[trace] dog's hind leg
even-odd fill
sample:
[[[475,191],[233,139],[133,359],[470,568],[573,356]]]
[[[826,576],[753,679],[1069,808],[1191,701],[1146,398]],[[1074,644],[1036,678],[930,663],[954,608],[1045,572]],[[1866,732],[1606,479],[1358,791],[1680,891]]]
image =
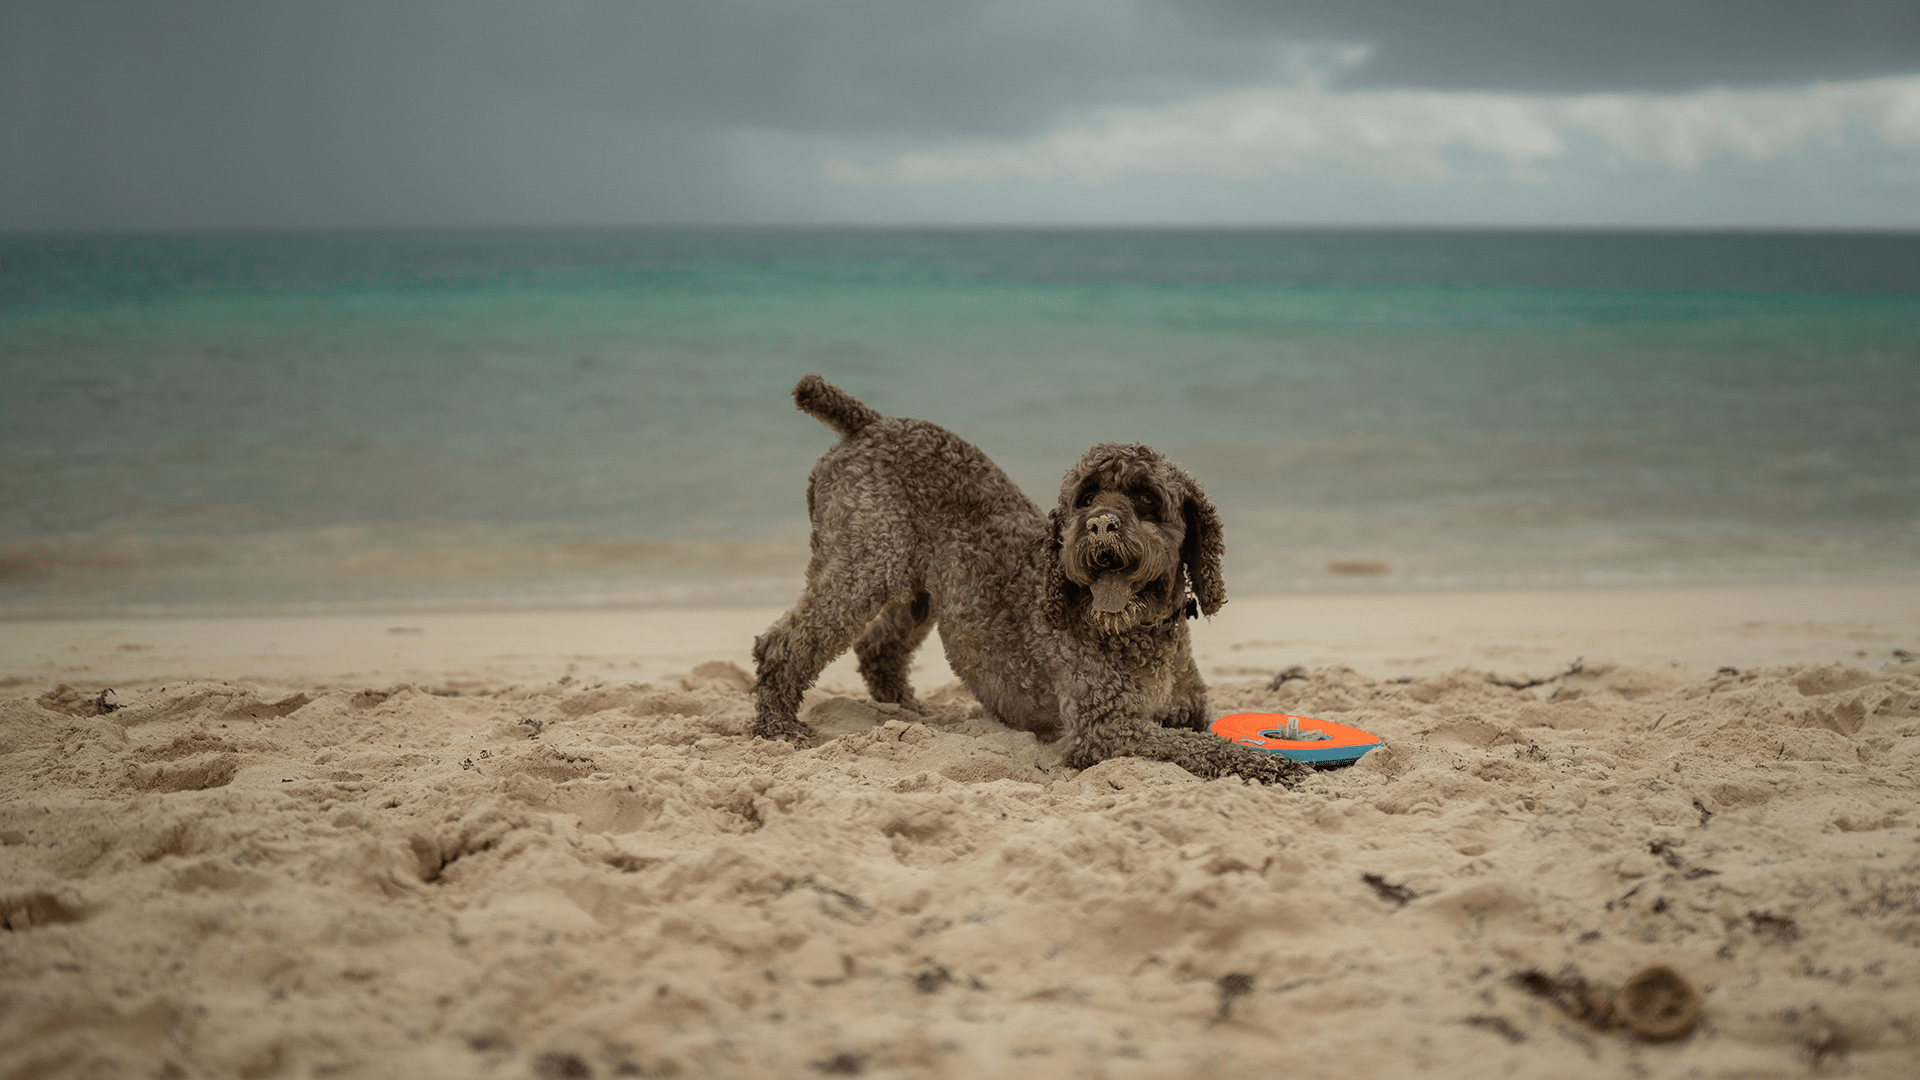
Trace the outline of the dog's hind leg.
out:
[[[932,599],[928,592],[918,591],[910,602],[889,603],[860,637],[855,647],[860,672],[874,701],[898,704],[911,711],[922,714],[926,711],[915,698],[910,685],[909,672],[912,656],[928,635],[935,621]]]
[[[885,594],[874,595],[868,603],[850,602],[844,595],[823,603],[810,583],[793,609],[777,620],[754,642],[753,655],[756,665],[756,716],[749,733],[762,737],[793,739],[803,743],[811,740],[815,732],[797,716],[804,695],[828,664],[848,650],[858,633],[885,607]]]
[[[923,573],[901,554],[910,551],[911,530],[894,507],[899,500],[853,483],[840,484],[824,477],[811,490],[810,507],[814,523],[813,548],[805,585],[797,604],[755,641],[753,654],[756,664],[756,717],[749,731],[756,736],[810,741],[815,733],[797,715],[804,695],[828,664],[847,651],[876,618],[891,606],[910,606],[918,591],[913,584]]]
[[[815,733],[797,715],[804,695],[828,664],[847,651],[887,607],[912,604],[925,577],[907,499],[887,470],[892,458],[873,446],[872,430],[862,436],[850,434],[815,465],[808,489],[808,506],[812,529],[806,582],[797,604],[754,641],[756,669],[756,717],[749,731],[756,736],[810,741]]]

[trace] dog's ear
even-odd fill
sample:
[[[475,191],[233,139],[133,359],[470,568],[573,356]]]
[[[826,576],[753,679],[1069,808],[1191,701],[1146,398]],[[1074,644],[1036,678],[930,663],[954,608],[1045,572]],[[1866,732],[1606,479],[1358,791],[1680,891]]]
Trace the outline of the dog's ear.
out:
[[[1223,571],[1224,544],[1223,531],[1219,517],[1200,485],[1189,477],[1187,484],[1188,490],[1182,509],[1185,520],[1186,531],[1182,546],[1182,557],[1201,612],[1208,616],[1214,615],[1226,601]]]
[[[1046,535],[1042,539],[1042,571],[1045,576],[1042,599],[1042,611],[1047,624],[1055,629],[1063,630],[1068,626],[1069,589],[1073,586],[1064,572],[1061,555],[1062,549],[1060,534],[1063,512],[1057,508],[1049,512]]]

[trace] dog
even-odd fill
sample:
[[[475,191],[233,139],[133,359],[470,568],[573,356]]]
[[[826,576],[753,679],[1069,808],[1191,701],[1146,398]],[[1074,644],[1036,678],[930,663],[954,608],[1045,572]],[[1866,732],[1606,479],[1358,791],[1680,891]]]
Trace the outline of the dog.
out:
[[[882,414],[810,373],[792,391],[797,407],[831,428],[840,438],[813,466],[806,496],[813,533],[805,586],[797,603],[754,641],[756,710],[751,734],[809,744],[816,733],[797,716],[803,695],[826,665],[852,647],[873,700],[923,713],[907,678],[911,656],[937,624],[950,666],[992,718],[1062,743],[1066,764],[1079,769],[1121,755],[1169,761],[1205,779],[1229,775],[1291,785],[1310,770],[1299,763],[1246,749],[1211,735],[1207,690],[1192,655],[1187,618],[1215,614],[1225,602],[1222,524],[1198,481],[1146,445],[1110,443],[1093,446],[1066,475],[1055,508],[1045,516],[981,450],[936,424]]]

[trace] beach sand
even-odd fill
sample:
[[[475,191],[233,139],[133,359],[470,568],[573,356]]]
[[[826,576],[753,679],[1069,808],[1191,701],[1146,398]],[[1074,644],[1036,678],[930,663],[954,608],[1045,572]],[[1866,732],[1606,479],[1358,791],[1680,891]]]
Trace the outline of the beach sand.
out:
[[[655,610],[0,622],[0,1077],[223,1076],[587,1077],[1016,1076],[1912,1076],[1920,1060],[1920,586],[1748,588],[1240,598],[1194,633],[1218,710],[1274,710],[1347,723],[1386,737],[1387,747],[1289,790],[1194,778],[1174,766],[1123,759],[1075,772],[1048,746],[984,718],[929,647],[916,673],[932,716],[870,706],[847,659],[827,672],[807,707],[830,741],[809,750],[749,739],[748,646],[776,611]],[[1653,964],[1671,968],[1675,1001],[1697,994],[1698,1026],[1667,1041],[1622,984]]]

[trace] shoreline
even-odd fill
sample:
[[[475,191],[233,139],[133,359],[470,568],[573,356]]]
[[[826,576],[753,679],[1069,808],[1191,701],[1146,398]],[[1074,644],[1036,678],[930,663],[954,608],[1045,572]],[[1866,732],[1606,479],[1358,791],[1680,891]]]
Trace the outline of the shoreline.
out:
[[[0,624],[117,620],[275,618],[330,616],[400,616],[429,613],[463,615],[533,613],[686,611],[784,609],[804,584],[798,572],[783,577],[667,578],[634,588],[596,586],[585,590],[489,594],[480,592],[343,600],[290,600],[210,603],[150,602],[47,602],[47,597],[26,597],[0,602]],[[1874,571],[1794,574],[1610,574],[1416,577],[1360,571],[1330,571],[1321,579],[1301,579],[1236,590],[1234,601],[1314,598],[1545,594],[1752,590],[1920,588],[1920,570],[1882,568]]]
[[[1283,595],[1233,598],[1216,618],[1193,623],[1196,658],[1209,681],[1265,676],[1296,664],[1314,668],[1342,665],[1379,677],[1427,677],[1462,667],[1543,678],[1579,658],[1675,666],[1696,671],[1798,663],[1842,662],[1871,668],[1898,659],[1893,650],[1920,651],[1920,585],[1799,585]],[[751,641],[785,609],[771,606],[488,611],[405,611],[347,614],[195,616],[0,621],[0,685],[143,686],[198,678],[303,687],[336,682],[427,682],[475,687],[575,675],[638,680],[675,677],[710,659],[750,667]],[[937,644],[930,642],[915,656],[915,685],[930,691],[954,679]],[[849,654],[826,669],[819,684],[857,695],[863,690]]]

